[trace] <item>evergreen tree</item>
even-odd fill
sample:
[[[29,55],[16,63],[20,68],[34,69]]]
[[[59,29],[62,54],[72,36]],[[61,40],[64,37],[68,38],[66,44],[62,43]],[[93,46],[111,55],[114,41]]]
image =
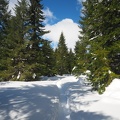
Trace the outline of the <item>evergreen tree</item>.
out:
[[[44,54],[42,50],[42,46],[43,48],[44,44],[46,44],[44,39],[41,37],[45,34],[49,32],[47,31],[45,31],[44,28],[43,22],[45,18],[44,17],[42,9],[43,11],[43,5],[41,4],[41,0],[30,0],[29,12],[29,16],[30,20],[29,21],[29,33],[27,34],[29,38],[29,44],[27,45],[27,49],[28,59],[29,57],[28,61],[29,67],[28,78],[26,79],[30,80],[34,80],[39,78],[39,76],[43,74],[43,69],[45,68],[45,64],[43,64],[44,56],[43,56]]]
[[[93,53],[92,56],[95,59],[90,63],[92,63],[91,66],[93,66],[93,69],[91,70],[93,73],[95,79],[93,79],[93,75],[91,76],[91,80],[93,80],[93,86],[95,86],[95,88],[97,88],[100,93],[104,91],[106,86],[109,85],[112,80],[116,75],[114,74],[117,73],[118,75],[117,71],[119,71],[119,64],[120,64],[118,61],[120,61],[118,53],[120,52],[120,50],[118,47],[116,48],[116,44],[118,44],[120,45],[119,41],[119,37],[120,27],[119,29],[120,23],[120,18],[119,9],[120,1],[116,0],[114,1],[102,1],[95,5],[96,15],[92,16],[94,17],[94,22],[97,24],[93,25],[93,27],[95,30],[96,31],[92,33],[94,38],[91,42],[91,52]],[[113,67],[118,70],[114,71],[110,64],[112,59],[113,61],[115,60],[114,55],[119,59],[112,64],[116,64],[117,61],[117,66]],[[113,51],[114,51],[113,47],[114,48],[116,49],[114,53]],[[98,64],[101,63],[101,66]],[[93,29],[90,30],[93,31]],[[111,60],[109,58],[110,56]],[[99,47],[99,51],[98,49]],[[92,70],[95,69],[93,71]]]
[[[0,44],[2,46],[2,43],[4,43],[4,40],[3,39],[4,39],[4,37],[6,37],[7,34],[7,28],[8,28],[9,20],[10,19],[10,11],[8,11],[8,5],[9,5],[9,2],[7,0],[2,0],[0,1],[0,39],[1,39]],[[3,41],[2,40],[3,40]]]
[[[9,33],[7,37],[7,48],[9,49],[9,53],[7,59],[8,63],[9,61],[8,67],[6,71],[6,75],[5,79],[8,80],[25,80],[26,77],[25,72],[27,71],[28,65],[26,68],[26,64],[27,58],[25,57],[26,51],[26,43],[27,41],[26,36],[28,29],[26,24],[28,21],[28,15],[27,17],[28,9],[28,2],[27,4],[26,0],[21,0],[21,2],[18,1],[18,5],[15,6],[15,16],[12,17],[9,23],[9,30],[8,28]]]
[[[9,22],[9,29],[7,30],[9,34],[7,35],[6,40],[5,48],[7,48],[6,60],[5,63],[6,67],[0,74],[1,75],[3,80],[24,80],[26,81],[38,79],[40,75],[47,75],[49,76],[54,75],[54,67],[53,69],[54,63],[54,54],[49,42],[43,39],[42,36],[49,32],[44,30],[44,26],[42,22],[43,22],[45,18],[44,19],[43,10],[42,12],[43,7],[40,2],[42,1],[37,0],[30,0],[28,3],[27,0],[20,0],[22,1],[18,1],[18,3],[15,7],[15,16],[12,16],[10,21]]]
[[[50,45],[51,42],[49,41],[44,41],[44,43],[42,47],[43,55],[44,59],[43,63],[45,66],[43,70],[43,75],[47,76],[51,76],[55,75],[55,59],[54,52]]]
[[[108,49],[109,53],[108,54],[108,58],[110,61],[110,67],[111,71],[112,71],[117,74],[120,75],[120,33],[119,35],[120,31],[120,12],[119,10],[120,2],[119,0],[115,0],[113,1],[106,1],[108,2],[102,1],[101,4],[104,5],[104,9],[103,9],[100,11],[104,13],[102,13],[105,17],[103,18],[104,22],[102,23],[103,29],[106,29],[104,33],[104,37],[101,38],[104,40],[104,46]]]
[[[88,68],[87,66],[89,65],[89,55],[88,53],[89,49],[88,51],[89,47],[87,44],[87,42],[85,42],[85,39],[80,39],[82,40],[77,41],[75,47],[75,67],[73,71],[74,74],[79,75],[84,73]]]
[[[57,50],[56,60],[56,64],[57,74],[61,75],[66,74],[68,74],[68,64],[67,59],[68,53],[68,49],[65,43],[65,38],[63,32],[62,32],[60,36]]]
[[[80,22],[80,26],[82,29],[82,35],[83,35],[80,40],[82,41],[80,44],[80,46],[84,45],[83,49],[86,51],[85,53],[79,56],[79,58],[82,58],[84,55],[84,59],[83,60],[85,61],[84,65],[81,59],[79,60],[78,64],[81,63],[82,67],[85,67],[85,70],[90,70],[91,73],[89,77],[89,80],[92,82],[93,88],[99,91],[99,93],[102,93],[105,89],[106,86],[109,85],[109,84],[114,77],[115,75],[115,70],[117,74],[119,70],[119,52],[120,52],[118,47],[115,46],[119,44],[119,28],[120,22],[119,24],[120,19],[119,15],[119,7],[118,7],[120,2],[118,0],[110,1],[100,1],[92,0],[94,1],[88,0],[83,3],[84,8],[83,12],[84,16],[82,17],[81,18]],[[116,62],[116,57],[117,59],[117,65]],[[81,69],[80,66],[79,69]]]
[[[75,65],[75,57],[73,51],[72,53],[72,49],[71,48],[68,52],[67,59],[68,66],[67,70],[68,68],[68,73],[71,74],[72,74],[72,71]]]
[[[58,49],[59,48],[55,48],[54,52],[55,64],[55,74],[58,74],[57,69],[58,68],[57,65],[57,59],[58,51],[57,53]]]
[[[6,0],[1,0],[0,3],[0,81],[4,79],[5,73],[6,68],[7,70],[7,64],[8,66],[7,60],[8,48],[6,47],[7,43],[6,38],[8,34],[9,22],[10,18],[11,14],[10,16],[10,11],[8,11],[8,6],[9,2]]]
[[[81,31],[80,29],[79,33],[80,33],[79,37],[79,41],[76,42],[75,51],[75,59],[76,63],[74,71],[75,74],[78,75],[85,73],[86,70],[89,70],[89,64],[91,60],[90,59],[91,53],[90,55],[89,47],[90,49],[89,37],[88,32],[90,32],[89,27],[90,29],[91,24],[89,22],[90,17],[91,18],[93,10],[94,12],[93,2],[92,4],[91,0],[87,0],[86,2],[83,2],[84,9],[82,9],[82,11],[83,15],[82,15],[80,20],[79,23],[79,28],[83,30]]]

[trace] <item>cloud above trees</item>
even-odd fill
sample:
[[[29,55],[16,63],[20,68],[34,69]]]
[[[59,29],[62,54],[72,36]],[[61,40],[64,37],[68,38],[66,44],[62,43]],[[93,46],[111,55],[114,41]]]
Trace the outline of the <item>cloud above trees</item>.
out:
[[[45,16],[46,17],[44,22],[45,24],[53,22],[56,18],[53,14],[53,13],[47,6],[47,8],[43,10],[43,12]]]
[[[78,37],[80,29],[78,26],[77,22],[76,24],[72,19],[65,18],[67,19],[64,19],[53,25],[49,25],[49,24],[45,26],[46,30],[52,31],[51,32],[45,35],[44,36],[45,39],[48,39],[55,43],[58,43],[61,32],[63,32],[63,33],[65,37],[66,43],[69,49],[70,48],[74,49],[75,44],[78,39]],[[56,47],[55,45],[54,47]]]

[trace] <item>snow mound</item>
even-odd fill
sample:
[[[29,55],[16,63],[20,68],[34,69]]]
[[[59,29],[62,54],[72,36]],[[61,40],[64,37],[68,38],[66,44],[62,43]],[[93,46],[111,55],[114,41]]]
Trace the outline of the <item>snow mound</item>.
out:
[[[111,83],[106,89],[106,90],[103,95],[104,96],[114,99],[119,100],[120,102],[120,79],[114,79]],[[110,101],[110,100],[109,99],[109,101]]]
[[[111,84],[107,87],[107,89],[116,90],[118,90],[119,89],[120,91],[120,79],[114,79]]]

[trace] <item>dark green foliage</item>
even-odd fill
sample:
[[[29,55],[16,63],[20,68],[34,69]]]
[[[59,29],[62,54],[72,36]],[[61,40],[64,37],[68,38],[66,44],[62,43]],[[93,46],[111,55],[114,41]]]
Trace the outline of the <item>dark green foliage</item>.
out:
[[[29,39],[29,43],[28,41],[27,48],[28,64],[30,68],[28,71],[31,73],[27,75],[29,76],[28,80],[34,80],[40,78],[38,77],[42,75],[42,72],[45,66],[43,63],[44,57],[43,59],[42,47],[44,43],[44,39],[43,41],[42,36],[46,33],[48,33],[44,30],[44,26],[42,22],[43,22],[45,18],[44,19],[43,10],[42,12],[43,7],[40,2],[42,1],[34,0],[30,0],[29,11],[29,20],[28,24],[29,28],[29,32],[28,32],[27,36]],[[33,73],[36,76],[34,77],[33,78]]]
[[[48,76],[54,76],[55,74],[55,59],[54,52],[50,45],[51,42],[49,41],[44,41],[44,43],[42,47],[43,55],[44,59],[43,63],[45,66],[43,70],[42,68],[43,72],[43,75]]]
[[[79,33],[83,36],[78,38],[80,38],[79,46],[75,48],[80,50],[76,53],[77,66],[77,72],[85,72],[86,70],[90,70],[89,79],[93,85],[93,89],[98,90],[100,94],[101,93],[105,90],[105,87],[109,85],[113,78],[120,74],[119,72],[120,70],[120,56],[119,58],[120,51],[120,47],[119,49],[120,43],[119,41],[120,37],[120,14],[119,9],[120,1],[116,0],[112,1],[104,1],[88,0],[83,3],[84,8],[83,11],[84,16],[82,18],[81,16],[80,25],[81,29],[82,27],[82,32]]]
[[[74,73],[78,75],[82,74],[83,73],[87,70],[86,66],[89,65],[90,59],[89,60],[90,56],[88,53],[89,49],[89,45],[88,45],[86,41],[85,43],[86,40],[85,39],[81,39],[81,40],[76,42],[75,51],[75,68],[73,72]]]
[[[8,23],[10,22],[8,22],[10,18],[10,11],[8,11],[8,4],[9,4],[7,0],[1,0],[0,3],[0,38],[1,40],[7,35],[7,31]],[[3,43],[0,41],[1,44],[0,45]]]
[[[29,18],[27,14],[28,12],[28,3],[24,0],[20,1],[22,2],[18,2],[18,5],[16,5],[15,10],[15,16],[12,17],[9,23],[9,30],[8,28],[9,33],[7,37],[7,46],[9,49],[9,53],[7,59],[7,61],[9,61],[8,67],[6,71],[6,77],[8,73],[8,77],[4,78],[7,80],[26,80],[26,73],[28,73],[28,65],[27,61],[28,59],[26,55],[26,47],[28,43],[26,36],[27,32],[29,29],[27,25],[24,24],[28,22],[28,18]]]
[[[10,15],[10,11],[8,11],[8,1],[6,0],[1,0],[0,3],[0,81],[3,80],[4,76],[5,76],[5,72],[2,72],[6,70],[8,65],[9,61],[7,61],[8,52],[9,52],[7,47],[7,43],[6,39],[8,32],[9,25]]]
[[[56,49],[57,54],[56,55],[56,66],[57,74],[62,75],[64,74],[68,74],[68,63],[67,59],[68,53],[68,49],[65,43],[65,38],[63,33],[61,33],[59,41],[57,51]]]
[[[73,52],[72,53],[72,49],[71,48],[68,52],[67,58],[68,68],[68,73],[71,74],[72,74],[73,69],[75,65],[75,56]]]
[[[118,42],[114,42],[111,48],[111,50],[108,56],[108,57],[110,61],[110,63],[109,63],[112,71],[115,73],[120,75],[120,41],[116,41]]]
[[[10,14],[8,11],[8,1],[6,0],[1,0],[0,3],[0,51],[2,54],[2,51],[1,50],[4,49],[5,38],[7,34],[8,22],[9,22]]]
[[[40,2],[42,1],[32,0],[30,0],[28,3],[27,0],[20,0],[22,1],[18,1],[18,3],[15,7],[15,16],[11,16],[11,18],[9,21],[9,28],[7,28],[8,33],[6,36],[4,46],[5,51],[3,51],[4,58],[3,56],[1,56],[0,65],[1,69],[0,74],[1,80],[21,80],[28,81],[37,80],[42,75],[48,75],[50,76],[54,74],[53,66],[54,60],[53,51],[51,47],[49,42],[43,39],[42,36],[49,32],[44,30],[44,26],[42,23],[45,19],[42,11],[43,7]],[[1,45],[0,49],[4,48]],[[4,34],[2,33],[1,35],[5,35],[5,31]],[[3,26],[2,29],[4,28]]]

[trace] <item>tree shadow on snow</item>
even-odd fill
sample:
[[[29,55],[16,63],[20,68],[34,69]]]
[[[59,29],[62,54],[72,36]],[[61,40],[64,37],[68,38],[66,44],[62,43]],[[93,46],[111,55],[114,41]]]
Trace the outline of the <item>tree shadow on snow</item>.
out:
[[[47,86],[33,85],[31,86],[26,86],[18,88],[4,88],[0,89],[0,120],[57,120],[59,109],[59,99],[58,92],[59,92],[57,87],[53,85],[54,86]]]
[[[90,84],[86,81],[84,81],[80,78],[78,82],[76,83],[78,84],[74,83],[69,89],[69,93],[70,92],[71,99],[74,105],[79,106],[79,108],[75,108],[72,110],[71,108],[70,115],[70,120],[114,120],[112,119],[116,120],[110,116],[105,115],[102,113],[93,112],[87,111],[79,110],[81,106],[85,107],[86,106],[91,105],[91,104],[99,101],[99,99],[94,97],[92,99],[92,93]],[[79,97],[79,101],[75,101],[76,96]],[[90,100],[89,97],[86,96],[91,96]],[[85,98],[87,97],[88,99]],[[74,112],[77,111],[79,112]]]

